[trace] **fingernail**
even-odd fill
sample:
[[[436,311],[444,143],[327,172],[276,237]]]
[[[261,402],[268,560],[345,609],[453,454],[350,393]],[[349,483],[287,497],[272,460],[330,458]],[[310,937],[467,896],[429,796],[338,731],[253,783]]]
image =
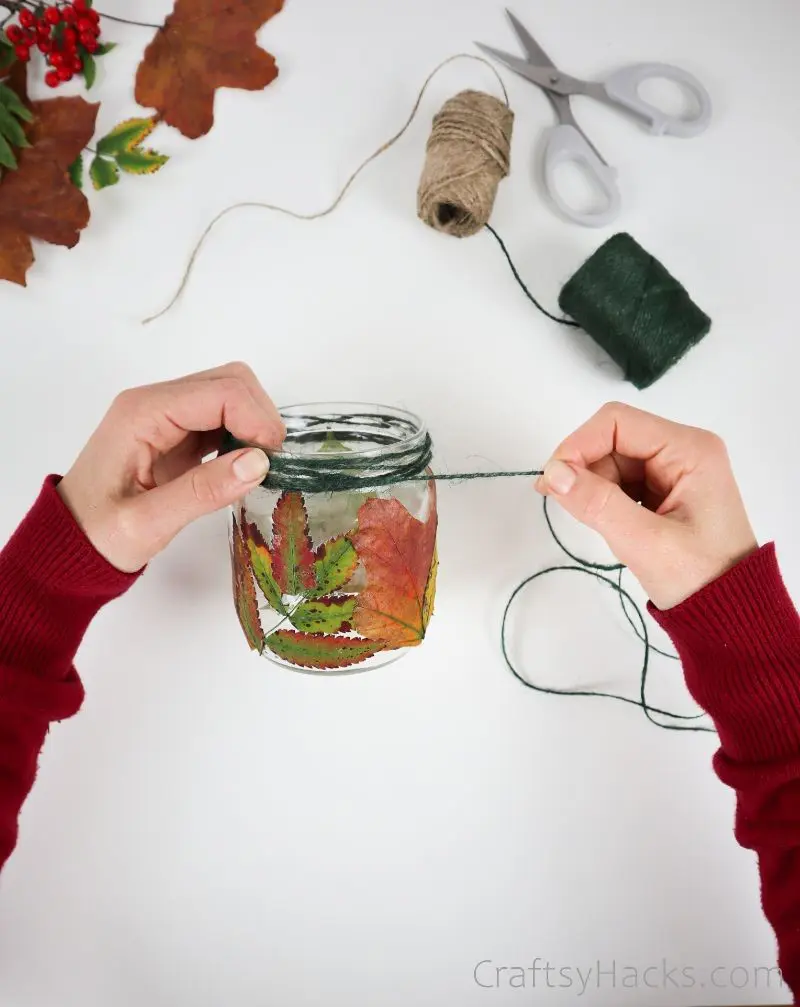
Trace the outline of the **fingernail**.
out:
[[[545,486],[544,486],[542,477],[541,475],[536,478],[534,483],[534,487],[535,491],[541,493],[545,492]]]
[[[269,469],[269,461],[267,455],[260,449],[254,448],[248,450],[234,460],[232,467],[234,474],[241,483],[251,483],[263,479]]]
[[[559,460],[552,460],[544,467],[543,480],[547,488],[553,492],[560,495],[567,495],[572,488],[576,480],[576,473],[569,465]]]

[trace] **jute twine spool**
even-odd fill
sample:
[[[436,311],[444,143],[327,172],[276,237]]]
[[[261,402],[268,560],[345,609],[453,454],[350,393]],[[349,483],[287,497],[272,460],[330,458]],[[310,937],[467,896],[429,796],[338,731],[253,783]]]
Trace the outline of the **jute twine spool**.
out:
[[[488,223],[493,207],[499,183],[510,171],[510,151],[514,114],[507,104],[488,94],[466,89],[448,100],[435,116],[426,148],[426,157],[418,188],[417,205],[419,217],[432,228],[459,237],[472,236]]]

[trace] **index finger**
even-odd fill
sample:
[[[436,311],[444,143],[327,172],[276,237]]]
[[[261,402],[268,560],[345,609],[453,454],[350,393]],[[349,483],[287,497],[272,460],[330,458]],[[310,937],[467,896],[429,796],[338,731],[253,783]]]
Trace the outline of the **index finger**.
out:
[[[127,396],[136,436],[159,452],[167,452],[183,441],[188,433],[226,429],[240,441],[270,450],[278,449],[284,438],[285,432],[276,408],[266,396],[256,395],[248,382],[239,375],[225,373],[215,376],[183,379],[138,389]]]
[[[696,434],[697,430],[621,403],[612,402],[605,405],[592,417],[559,445],[552,456],[585,468],[612,454],[645,462],[653,460],[672,446],[686,445],[690,434]]]
[[[250,390],[256,400],[260,402],[274,420],[279,430],[282,430],[285,438],[285,426],[279,411],[254,372],[247,364],[240,361],[233,361],[217,367],[194,373],[167,383],[174,384],[192,380],[232,377],[242,380]]]

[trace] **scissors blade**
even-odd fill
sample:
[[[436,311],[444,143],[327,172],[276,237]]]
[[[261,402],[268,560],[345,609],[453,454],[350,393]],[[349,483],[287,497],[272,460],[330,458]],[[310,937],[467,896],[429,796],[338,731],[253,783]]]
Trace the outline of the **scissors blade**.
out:
[[[485,45],[476,41],[475,45],[483,52],[501,63],[514,72],[547,91],[551,91],[551,83],[550,78],[552,74],[552,69],[535,66],[523,59]]]
[[[529,62],[539,67],[556,72],[556,68],[550,58],[510,9],[506,8],[506,14],[519,40],[527,54]]]

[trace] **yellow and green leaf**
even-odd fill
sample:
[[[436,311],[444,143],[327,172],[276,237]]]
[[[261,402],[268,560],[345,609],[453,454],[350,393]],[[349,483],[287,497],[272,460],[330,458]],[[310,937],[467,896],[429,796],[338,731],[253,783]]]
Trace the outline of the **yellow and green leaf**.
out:
[[[168,155],[163,155],[149,149],[134,148],[129,150],[124,150],[115,154],[116,162],[123,171],[134,174],[149,174],[158,171],[169,159]]]
[[[90,167],[89,172],[94,188],[99,190],[115,184],[119,181],[119,170],[114,162],[103,157],[95,156],[92,161]]]
[[[339,440],[333,432],[329,430],[324,440],[318,449],[320,453],[341,453],[350,452],[353,450]]]
[[[266,638],[265,645],[276,656],[287,662],[301,667],[330,670],[345,667],[362,662],[385,648],[382,642],[349,637],[330,636],[323,634],[300,633],[288,630],[279,630]]]
[[[244,527],[253,573],[260,588],[271,608],[283,615],[287,613],[282,601],[281,591],[273,576],[273,567],[272,556],[268,547],[258,528],[253,523],[246,523]]]
[[[317,551],[315,565],[316,588],[312,591],[312,596],[317,597],[327,595],[344,587],[353,576],[358,566],[358,559],[355,548],[346,536],[339,536],[322,544]]]
[[[291,613],[290,620],[295,628],[306,633],[335,633],[349,630],[351,625],[357,602],[357,596],[334,596],[303,602]]]
[[[150,135],[155,125],[154,118],[132,118],[119,123],[107,134],[98,140],[96,147],[99,153],[112,155],[131,150],[143,142]]]

